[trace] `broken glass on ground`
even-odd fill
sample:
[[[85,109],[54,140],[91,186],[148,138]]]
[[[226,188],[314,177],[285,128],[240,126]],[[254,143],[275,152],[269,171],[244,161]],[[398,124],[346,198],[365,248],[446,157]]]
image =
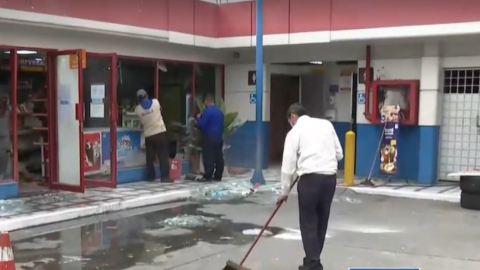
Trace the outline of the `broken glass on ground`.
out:
[[[197,202],[218,202],[238,200],[243,199],[257,192],[271,192],[277,195],[281,193],[281,187],[280,183],[268,183],[265,185],[259,186],[258,188],[254,189],[252,184],[248,181],[231,181],[223,183],[201,187],[196,190],[192,192],[190,199]]]
[[[349,188],[344,188],[343,190],[339,192],[339,194],[334,197],[333,201],[336,202],[345,202],[359,204],[357,203],[362,203],[362,199],[361,201],[358,197],[358,194],[353,190]]]
[[[252,186],[249,182],[243,181],[229,181],[229,182],[212,185],[201,187],[194,191],[193,191],[190,199],[194,201],[206,202],[219,201],[228,201],[242,199],[254,193]]]
[[[171,218],[166,219],[160,222],[159,224],[166,227],[182,227],[186,228],[201,227],[215,226],[221,222],[219,219],[215,218],[198,215],[188,215],[184,214],[186,215],[181,215]]]
[[[21,212],[26,210],[25,208],[24,201],[19,199],[12,199],[8,200],[0,200],[0,217],[3,217],[17,214]]]

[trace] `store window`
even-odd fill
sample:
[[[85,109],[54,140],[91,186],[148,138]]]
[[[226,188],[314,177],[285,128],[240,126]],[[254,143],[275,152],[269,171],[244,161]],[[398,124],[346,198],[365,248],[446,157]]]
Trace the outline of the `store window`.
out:
[[[188,117],[190,116],[188,111],[190,100],[190,95],[192,91],[193,71],[193,63],[175,62],[165,62],[159,69],[160,74],[159,79],[159,100],[162,106],[162,114],[169,133],[169,137],[173,139],[174,135],[171,131],[172,124],[179,123],[185,125]]]
[[[195,78],[196,76],[195,83],[196,81],[195,90],[196,96],[198,100],[202,100],[207,94],[211,94],[215,96],[217,100],[222,97],[223,79],[223,70],[222,66],[210,64],[197,64],[195,71],[196,71]]]
[[[0,89],[0,181],[7,181],[12,179],[12,164],[13,162],[11,156],[11,135],[12,131],[11,110],[11,92],[10,85],[11,81],[10,62],[10,50],[5,50],[1,52]]]
[[[120,58],[118,61],[117,99],[119,111],[119,126],[123,128],[140,128],[140,124],[134,112],[137,103],[136,96],[136,92],[140,89],[144,89],[152,99],[155,95],[154,92],[155,62],[154,60],[124,59]]]

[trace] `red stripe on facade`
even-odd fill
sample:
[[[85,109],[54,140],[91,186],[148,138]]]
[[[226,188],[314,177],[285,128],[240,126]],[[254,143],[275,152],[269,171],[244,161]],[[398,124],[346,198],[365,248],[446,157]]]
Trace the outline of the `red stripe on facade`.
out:
[[[480,21],[480,1],[464,0],[359,0],[355,1],[351,0],[333,0],[332,17],[332,26],[331,30],[337,30],[360,29],[386,27],[424,25],[467,22]]]
[[[252,35],[251,29],[252,29],[251,17],[252,13],[252,2],[237,2],[239,3],[223,4],[218,6],[218,21],[217,25],[218,29],[218,37],[229,37],[248,36]]]
[[[289,0],[264,0],[264,34],[281,34],[288,33],[289,29]],[[252,7],[253,12],[251,17],[252,19],[252,34],[255,35],[256,33],[256,9],[254,1]],[[298,0],[292,0],[295,1],[300,1]]]
[[[0,8],[4,8],[32,12],[85,19],[135,26],[156,29],[166,30],[168,26],[167,21],[167,0],[142,1],[142,0],[44,0],[35,0],[33,1],[0,1]]]
[[[166,30],[173,31],[190,34],[194,34],[194,0],[169,0],[169,10],[168,23],[169,29],[164,29]]]
[[[255,15],[254,2],[241,2],[218,5],[196,0],[32,0],[0,1],[0,8],[79,18],[162,30],[166,30],[211,37],[228,37],[249,36],[255,34]],[[360,29],[399,26],[424,25],[480,21],[480,1],[474,0],[316,0],[265,0],[264,15],[265,24],[264,29],[265,34],[276,34],[336,30]]]
[[[331,8],[331,2],[334,0],[290,0],[290,33],[308,32],[315,31],[326,31],[330,30]]]
[[[210,37],[218,37],[218,29],[217,25],[218,19],[218,10],[217,5],[209,3],[202,1],[195,1],[195,14],[194,18],[195,28],[195,35]]]

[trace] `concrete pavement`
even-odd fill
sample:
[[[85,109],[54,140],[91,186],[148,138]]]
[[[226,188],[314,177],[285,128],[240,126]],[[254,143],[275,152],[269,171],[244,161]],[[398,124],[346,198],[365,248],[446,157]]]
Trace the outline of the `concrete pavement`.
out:
[[[241,202],[206,204],[183,203],[131,210],[30,229],[18,231],[12,235],[17,266],[43,264],[45,269],[117,269],[128,270],[173,269],[177,270],[222,269],[227,259],[239,261],[254,237],[251,233],[259,228],[273,209],[276,193],[265,191],[256,194]],[[480,212],[464,210],[455,203],[365,195],[338,189],[333,207],[327,242],[322,259],[326,270],[344,270],[353,267],[419,267],[423,270],[448,270],[453,269],[480,270],[480,255],[478,248]],[[271,224],[270,235],[262,239],[246,265],[254,270],[294,270],[304,255],[298,230],[297,197],[294,193],[288,202]],[[220,221],[210,226],[166,228],[160,224],[166,219],[184,214],[209,216]]]

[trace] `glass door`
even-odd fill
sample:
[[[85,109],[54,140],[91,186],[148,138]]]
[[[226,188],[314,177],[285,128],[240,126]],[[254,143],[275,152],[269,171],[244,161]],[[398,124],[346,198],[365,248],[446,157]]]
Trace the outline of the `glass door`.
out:
[[[98,187],[106,187],[115,188],[117,184],[117,121],[118,117],[117,108],[117,54],[107,54],[87,53],[87,61],[88,65],[83,74],[83,105],[85,113],[84,124],[84,141],[85,157],[84,170],[85,182],[87,186]]]
[[[82,104],[83,96],[83,70],[86,66],[86,56],[84,50],[70,50],[53,52],[48,55],[49,65],[48,71],[49,77],[49,107],[53,110],[50,114],[49,128],[53,132],[49,132],[50,152],[51,159],[50,166],[51,178],[50,185],[52,189],[64,190],[76,192],[83,192],[85,187],[84,174],[84,167],[83,167],[85,152],[84,146],[83,123],[84,113]]]

